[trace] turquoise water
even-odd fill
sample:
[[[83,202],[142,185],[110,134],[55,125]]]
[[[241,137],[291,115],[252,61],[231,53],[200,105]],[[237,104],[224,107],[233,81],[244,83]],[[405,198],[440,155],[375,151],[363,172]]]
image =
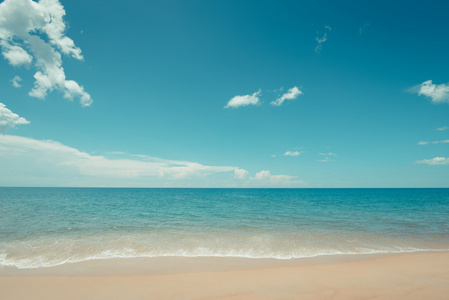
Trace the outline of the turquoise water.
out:
[[[129,189],[75,188],[0,188],[0,265],[28,268],[58,265],[69,262],[120,257],[199,256],[221,256],[287,259],[322,255],[406,252],[449,249],[449,189]]]

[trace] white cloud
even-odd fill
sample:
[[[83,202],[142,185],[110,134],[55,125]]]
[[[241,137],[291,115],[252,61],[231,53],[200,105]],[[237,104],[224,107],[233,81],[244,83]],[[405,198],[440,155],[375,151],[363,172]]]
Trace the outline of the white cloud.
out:
[[[449,103],[449,84],[434,84],[433,85],[432,80],[428,80],[419,85],[412,88],[411,87],[411,91],[416,92],[419,94],[417,95],[422,95],[426,97],[431,99],[432,103],[442,103],[446,102]]]
[[[271,176],[270,171],[266,170],[263,170],[255,174],[254,178],[252,179],[257,180],[269,180]]]
[[[34,76],[35,80],[34,86],[28,95],[42,99],[50,92],[56,89],[64,93],[64,97],[68,99],[79,97],[82,106],[90,106],[92,102],[91,96],[76,82],[72,80],[67,80],[62,64],[61,53],[69,55],[78,60],[82,60],[81,49],[75,46],[74,41],[65,35],[66,25],[63,19],[65,11],[61,3],[57,0],[41,0],[37,2],[30,0],[6,0],[0,4],[0,43],[3,55],[12,66],[28,65],[34,62],[34,66],[37,70]],[[46,36],[45,40],[40,36]]]
[[[434,144],[437,143],[449,143],[449,141],[447,138],[446,140],[442,140],[433,142]]]
[[[294,86],[293,88],[289,89],[287,93],[284,94],[280,97],[274,101],[271,102],[271,104],[275,106],[279,106],[282,105],[285,100],[293,100],[297,98],[299,96],[303,94],[303,92],[302,91],[297,88],[299,87]]]
[[[257,173],[256,173],[254,177],[251,177],[247,184],[250,186],[260,186],[283,187],[301,187],[307,185],[307,183],[301,180],[296,180],[296,176],[280,175],[272,175],[270,171],[266,170],[263,170]]]
[[[28,121],[24,118],[14,113],[10,110],[2,103],[0,103],[0,134],[3,134],[8,130],[15,127],[16,125],[29,124],[29,121]]]
[[[331,152],[327,153],[319,153],[319,155],[326,156],[336,156],[336,154]]]
[[[444,126],[436,129],[436,130],[440,131],[444,131],[449,129],[449,126]]]
[[[212,184],[217,183],[216,177],[224,176],[225,180],[233,180],[233,173],[243,177],[247,172],[237,167],[229,166],[209,166],[194,162],[170,160],[143,155],[135,156],[120,156],[121,158],[111,159],[103,156],[90,154],[54,141],[42,141],[23,137],[7,135],[0,135],[0,164],[2,168],[0,175],[0,185],[23,185],[40,186],[44,185],[61,186],[176,186],[186,186],[193,184],[200,186],[205,186],[207,178],[212,177]]]
[[[210,166],[188,161],[169,160],[145,155],[132,155],[121,152],[116,152],[110,157],[99,155],[93,155],[55,141],[35,139],[8,135],[0,135],[0,186],[73,186],[158,187],[220,187],[234,186],[239,187],[301,187],[308,185],[294,176],[282,175],[273,175],[267,170],[263,170],[248,178],[248,171],[234,166]]]
[[[259,97],[261,93],[261,92],[260,88],[259,90],[251,95],[247,95],[237,96],[234,97],[230,100],[229,101],[225,107],[226,108],[237,108],[241,106],[254,105],[258,105],[260,100]]]
[[[318,155],[323,156],[321,157],[323,158],[316,161],[323,162],[336,161],[331,157],[336,157],[336,154],[331,152],[327,153],[318,153]]]
[[[418,142],[418,145],[423,145],[434,144],[449,143],[449,141],[447,138],[446,140],[432,141],[433,142],[426,141],[422,141]]]
[[[3,49],[2,54],[4,57],[11,65],[16,66],[25,65],[27,66],[31,64],[33,57],[26,51],[22,48],[18,46],[12,45],[2,40],[1,39],[0,44]]]
[[[286,151],[284,154],[284,156],[299,156],[301,153],[298,151]]]
[[[19,88],[21,87],[20,81],[21,83],[22,79],[20,76],[15,76],[11,81],[14,87]]]
[[[322,44],[327,41],[327,34],[330,30],[331,32],[331,27],[326,25],[324,34],[321,38],[317,37],[315,38],[317,42],[317,46],[315,48],[315,52],[320,52],[322,48]]]
[[[245,179],[247,177],[248,173],[248,171],[243,169],[235,169],[234,172],[234,177],[238,179]]]
[[[420,163],[430,165],[444,165],[449,164],[449,158],[441,157],[436,157],[432,159],[427,159],[416,161],[416,163]]]

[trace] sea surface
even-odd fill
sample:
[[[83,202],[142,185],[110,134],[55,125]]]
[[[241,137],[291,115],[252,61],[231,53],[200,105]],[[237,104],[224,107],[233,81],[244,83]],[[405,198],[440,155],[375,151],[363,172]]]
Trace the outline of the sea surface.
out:
[[[289,259],[324,255],[386,253],[449,250],[449,189],[156,189],[116,188],[0,188],[0,265],[21,268],[49,267],[71,262],[122,257],[201,256]]]

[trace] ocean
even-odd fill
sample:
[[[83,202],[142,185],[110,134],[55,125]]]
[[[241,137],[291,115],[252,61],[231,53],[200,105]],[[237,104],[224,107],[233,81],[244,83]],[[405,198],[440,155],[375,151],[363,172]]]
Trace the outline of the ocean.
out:
[[[290,259],[326,255],[388,253],[449,250],[449,189],[179,189],[113,188],[0,188],[0,265],[21,268],[47,267],[95,259],[174,256],[193,257],[230,257]]]

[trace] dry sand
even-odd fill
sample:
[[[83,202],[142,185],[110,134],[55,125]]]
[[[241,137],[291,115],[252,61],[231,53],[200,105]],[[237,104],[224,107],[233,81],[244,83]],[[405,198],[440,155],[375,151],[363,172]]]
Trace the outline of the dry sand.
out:
[[[0,269],[0,299],[173,299],[427,299],[449,299],[449,252],[413,253],[413,254],[324,257],[317,259],[297,259],[285,261],[217,258],[182,258],[113,260],[70,264],[59,267],[30,270]]]

